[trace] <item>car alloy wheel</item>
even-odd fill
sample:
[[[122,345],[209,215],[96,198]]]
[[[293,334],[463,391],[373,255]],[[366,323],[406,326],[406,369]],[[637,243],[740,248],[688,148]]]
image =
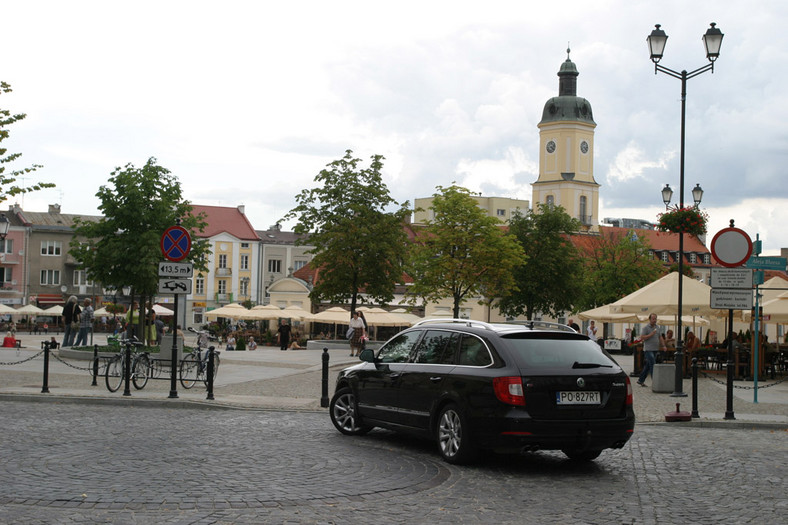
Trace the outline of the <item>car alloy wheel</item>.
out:
[[[475,451],[470,441],[470,435],[464,431],[467,427],[464,416],[456,405],[451,404],[444,407],[439,416],[437,428],[437,439],[441,455],[447,462],[455,464],[465,463],[471,460],[475,455]]]
[[[337,391],[332,398],[330,405],[330,414],[332,422],[337,429],[342,433],[348,435],[361,435],[370,431],[372,427],[362,424],[357,414],[355,396],[351,388],[345,387]]]

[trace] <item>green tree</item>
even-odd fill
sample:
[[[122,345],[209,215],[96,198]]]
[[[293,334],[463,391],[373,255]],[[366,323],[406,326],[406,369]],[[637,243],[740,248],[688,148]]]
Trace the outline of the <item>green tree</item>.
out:
[[[620,231],[603,231],[589,243],[584,259],[585,263],[585,282],[583,296],[576,309],[585,310],[613,302],[652,282],[665,273],[663,265],[650,253],[650,246],[647,240],[638,236],[635,230],[630,230],[622,234]]]
[[[533,319],[537,311],[557,318],[563,312],[572,310],[573,306],[579,298],[582,290],[582,263],[577,250],[569,237],[580,229],[580,222],[567,214],[563,207],[544,204],[538,204],[536,211],[529,210],[524,214],[517,213],[512,217],[509,227],[510,231],[520,243],[528,259],[513,270],[517,288],[512,293],[502,296],[498,304],[502,313],[516,317],[524,314],[527,319]]]
[[[402,282],[403,268],[408,247],[408,240],[403,225],[411,212],[407,202],[398,205],[382,180],[383,156],[373,155],[369,167],[363,168],[361,159],[354,158],[351,150],[346,150],[344,157],[328,164],[315,178],[316,188],[302,190],[295,198],[297,204],[283,219],[297,218],[295,233],[309,235],[297,240],[298,244],[315,246],[309,252],[315,254],[310,264],[320,272],[310,296],[315,301],[343,302],[350,300],[354,312],[360,291],[379,302],[386,303],[393,299],[395,286]],[[396,206],[396,211],[385,211]]]
[[[70,244],[70,253],[83,267],[91,278],[101,283],[106,288],[117,290],[130,285],[134,294],[144,297],[156,295],[158,287],[158,263],[163,260],[160,242],[161,236],[166,229],[181,219],[181,226],[191,233],[192,238],[206,226],[203,215],[193,216],[190,202],[183,200],[180,183],[166,168],[156,165],[156,158],[150,158],[141,169],[128,163],[124,169],[116,168],[112,173],[107,185],[101,186],[96,196],[102,201],[98,209],[104,214],[98,221],[76,220],[75,235]],[[193,241],[189,256],[183,262],[193,262],[195,271],[207,271],[206,263],[209,247],[206,242]]]
[[[522,249],[513,237],[506,232],[497,218],[489,216],[478,205],[471,191],[453,184],[449,188],[438,187],[432,201],[434,220],[428,221],[413,245],[409,273],[415,281],[408,292],[413,303],[418,296],[429,302],[438,302],[446,297],[453,300],[453,316],[458,319],[461,304],[469,297],[483,297],[480,303],[507,292],[515,287],[511,269],[525,260]]]
[[[34,164],[29,167],[16,170],[12,170],[6,173],[6,164],[10,163],[18,159],[23,154],[19,153],[14,153],[8,154],[6,148],[0,146],[0,203],[16,195],[33,191],[37,191],[44,188],[54,187],[53,183],[39,183],[26,187],[18,186],[16,182],[18,178],[24,175],[35,171],[43,166]],[[10,133],[7,127],[25,118],[27,114],[13,114],[8,110],[0,109],[0,143],[9,137]],[[10,85],[4,82],[0,82],[0,94],[12,92]]]

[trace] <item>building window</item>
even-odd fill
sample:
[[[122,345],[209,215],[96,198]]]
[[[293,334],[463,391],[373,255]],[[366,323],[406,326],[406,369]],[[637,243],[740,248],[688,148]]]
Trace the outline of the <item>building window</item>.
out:
[[[303,260],[295,260],[294,263],[294,270],[297,271],[302,268],[307,264],[307,261]]]
[[[710,258],[710,254],[706,253],[708,254],[703,254],[703,259],[705,264],[709,264],[711,263]]]
[[[88,279],[87,272],[84,270],[76,270],[73,275],[73,282],[74,286],[78,286],[83,285],[92,286],[93,282]]]
[[[579,200],[579,211],[580,219],[582,224],[590,224],[590,218],[587,213],[587,199],[585,196],[581,196]]]
[[[218,260],[218,268],[227,268],[227,255],[223,254],[220,254]]]
[[[194,308],[193,313],[193,320],[194,324],[200,325],[203,324],[203,308]]]
[[[13,239],[5,239],[0,241],[0,253],[9,253],[7,254],[13,253]]]
[[[60,285],[60,270],[41,270],[40,277],[40,285]]]
[[[242,242],[240,246],[243,249],[248,249],[249,247],[249,243],[247,242]]]
[[[670,262],[670,258],[669,253],[668,251],[663,251],[661,255],[662,261],[666,263]]]
[[[655,254],[654,250],[649,250],[648,252],[650,257],[654,257],[655,255]]]
[[[268,272],[271,273],[281,273],[282,261],[279,259],[269,259],[268,262]]]
[[[501,217],[505,217],[506,213],[507,212],[503,209],[497,209],[496,214],[497,212],[497,216]]]
[[[8,268],[0,267],[0,282],[11,282],[12,280],[12,268]]]
[[[195,291],[195,295],[204,295],[205,293],[205,280],[203,276],[199,276],[195,278],[194,285]]]
[[[697,254],[693,252],[690,252],[689,256],[689,260],[691,264],[696,264],[697,262]]]
[[[221,279],[217,281],[217,293],[218,293],[223,295],[227,293],[227,282],[225,279]]]
[[[240,295],[243,296],[248,296],[249,285],[249,281],[246,279],[242,279],[240,282]]]
[[[554,206],[554,196],[552,195],[547,195],[545,203],[546,201],[547,206],[551,207]]]
[[[62,248],[62,241],[41,241],[41,256],[60,256]]]
[[[244,254],[240,256],[240,269],[243,270],[248,270],[249,268],[249,255]]]

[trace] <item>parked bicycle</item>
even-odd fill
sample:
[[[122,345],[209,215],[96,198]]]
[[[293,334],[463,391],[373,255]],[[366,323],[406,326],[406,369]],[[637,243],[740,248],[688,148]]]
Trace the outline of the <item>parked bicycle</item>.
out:
[[[125,355],[131,353],[134,347],[143,346],[143,342],[139,341],[135,338],[130,339],[124,339],[120,341],[121,348],[118,354],[114,356],[107,362],[105,370],[105,382],[107,387],[110,392],[116,392],[122,384],[125,377],[126,363]],[[135,355],[131,365],[132,377],[132,381],[134,382],[135,388],[139,389],[145,386],[140,379],[136,378],[135,370],[137,363],[137,358]],[[147,383],[147,375],[144,382]],[[142,384],[142,386],[137,385]]]
[[[146,350],[135,355],[132,362],[132,382],[137,390],[143,389],[147,383],[149,378],[158,379],[162,373],[162,369],[160,361],[151,357],[151,353]]]
[[[184,356],[181,362],[179,372],[180,383],[184,388],[189,389],[193,387],[196,381],[203,381],[207,387],[208,380],[208,376],[207,372],[209,355],[213,355],[213,379],[217,377],[220,360],[219,356],[220,352],[215,350],[213,346],[208,347],[209,340],[216,340],[206,331],[198,331],[189,326],[188,330],[197,334],[197,348],[192,352]]]

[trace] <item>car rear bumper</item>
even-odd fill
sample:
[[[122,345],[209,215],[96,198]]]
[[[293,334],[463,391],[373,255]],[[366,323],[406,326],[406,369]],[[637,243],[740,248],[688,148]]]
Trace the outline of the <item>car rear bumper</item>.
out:
[[[471,425],[476,445],[482,448],[506,452],[519,452],[540,450],[598,450],[623,447],[633,434],[635,419],[633,412],[622,418],[587,420],[536,420],[529,417],[526,412],[514,410],[507,417],[483,418],[472,421]]]

